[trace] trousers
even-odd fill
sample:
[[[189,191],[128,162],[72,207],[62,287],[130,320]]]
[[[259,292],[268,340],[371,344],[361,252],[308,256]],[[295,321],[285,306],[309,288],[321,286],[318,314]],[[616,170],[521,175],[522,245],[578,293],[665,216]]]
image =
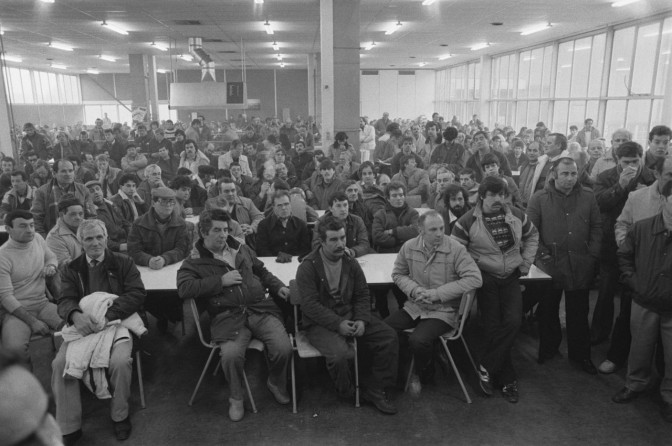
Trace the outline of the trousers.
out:
[[[5,313],[2,319],[2,344],[5,348],[19,352],[26,363],[30,362],[28,349],[32,331],[30,327],[25,322],[9,313]],[[45,298],[44,303],[35,308],[26,309],[29,313],[47,325],[50,329],[55,330],[61,325],[62,321],[57,312],[57,306]]]
[[[565,291],[565,299],[568,357],[571,360],[579,362],[591,359],[590,332],[588,321],[589,305],[589,289]],[[539,319],[539,351],[540,357],[545,354],[551,355],[557,351],[562,340],[562,334],[559,317],[559,309],[563,289],[552,288],[540,302],[538,311]]]

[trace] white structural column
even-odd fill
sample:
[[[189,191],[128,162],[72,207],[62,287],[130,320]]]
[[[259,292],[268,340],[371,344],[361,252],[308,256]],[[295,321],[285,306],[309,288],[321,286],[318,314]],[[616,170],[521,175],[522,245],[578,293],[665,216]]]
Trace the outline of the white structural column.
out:
[[[334,116],[335,112],[334,97],[334,43],[333,0],[320,0],[320,28],[321,34],[320,71],[321,89],[320,87],[321,105],[321,114],[322,138],[324,147],[333,140],[334,132]]]
[[[6,93],[5,76],[6,70],[0,65],[0,152],[4,153],[7,156],[11,156],[18,160],[19,147],[18,146],[15,152],[12,141],[11,130],[12,124],[9,118],[9,101]]]
[[[152,120],[158,120],[161,118],[168,119],[168,117],[159,117],[158,98],[157,71],[156,58],[153,54],[146,57],[147,63],[148,96],[148,101],[150,105],[150,115]]]
[[[667,77],[664,82],[665,82],[664,94],[663,103],[662,124],[672,126],[672,68],[668,68],[667,73]],[[662,123],[652,123],[652,125],[657,125]]]
[[[491,86],[492,57],[488,55],[481,56],[481,68],[479,100],[480,104],[479,105],[480,110],[479,115],[484,122],[491,122],[492,118],[490,114]]]
[[[313,53],[309,53],[307,56],[307,81],[308,89],[308,115],[315,117],[317,108],[316,101],[316,89],[318,64],[317,63],[317,54]]]

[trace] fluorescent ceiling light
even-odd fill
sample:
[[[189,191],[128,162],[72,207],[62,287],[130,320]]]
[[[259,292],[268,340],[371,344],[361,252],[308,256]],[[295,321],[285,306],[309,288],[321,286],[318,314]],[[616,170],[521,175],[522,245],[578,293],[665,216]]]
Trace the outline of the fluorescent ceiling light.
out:
[[[254,3],[257,4],[263,4],[264,2],[264,0],[254,0]]]
[[[611,5],[611,6],[616,8],[626,6],[630,4],[637,2],[641,0],[618,0],[620,1],[613,2]]]
[[[284,68],[285,67],[285,63],[283,62],[282,62],[279,64],[281,68]]]
[[[73,50],[73,48],[67,45],[56,42],[51,42],[47,45],[50,47],[64,51],[67,51],[72,52]]]
[[[624,67],[620,68],[618,68],[614,71],[630,71],[630,68],[628,67]]]
[[[425,62],[421,62],[417,64],[419,65],[417,66],[423,67],[427,65],[427,63]]]
[[[165,74],[169,72],[169,70],[165,69],[157,69],[157,71],[158,73]]]
[[[422,3],[423,6],[427,6],[432,4],[437,0],[424,0]]]
[[[40,0],[44,3],[48,3],[51,4],[55,3],[55,0]]]
[[[152,42],[150,45],[157,49],[161,51],[167,51],[168,48],[163,44],[161,43]]]
[[[277,42],[275,40],[272,45],[273,50],[275,51],[279,51],[280,48]]]
[[[116,62],[117,59],[111,56],[103,55],[101,55],[100,54],[99,59],[104,60],[110,62]]]
[[[560,69],[561,68],[570,68],[573,66],[570,64],[564,64],[566,65],[561,65]]]
[[[274,30],[273,30],[269,21],[267,19],[266,22],[264,24],[265,30],[267,34],[272,35],[274,34]]]
[[[101,73],[98,70],[94,69],[87,69],[87,71],[85,71],[89,74],[97,75]]]
[[[0,35],[4,35],[5,33],[4,27],[1,24],[0,26]]]
[[[22,59],[20,57],[7,55],[4,54],[0,57],[2,57],[2,59],[8,62],[22,63]]]
[[[542,23],[544,24],[540,24],[533,26],[532,26],[524,30],[520,33],[522,37],[523,36],[529,35],[538,32],[548,29],[552,27],[551,23]]]
[[[128,35],[128,32],[125,30],[112,24],[108,24],[106,21],[102,21],[102,26],[107,28],[112,31],[116,32],[123,35]]]
[[[533,56],[527,56],[523,58],[524,63],[525,62],[528,62],[533,60],[536,58]]]
[[[453,57],[453,55],[451,54],[445,54],[443,55],[438,57],[438,60],[445,60]]]
[[[402,24],[399,20],[398,22],[388,29],[385,33],[385,35],[390,35],[392,34],[402,27]]]
[[[484,43],[480,43],[475,45],[471,47],[471,51],[476,51],[489,47],[490,45],[490,44],[486,42]]]
[[[178,57],[185,61],[189,62],[193,61],[193,56],[192,56],[188,54],[182,54]]]
[[[364,50],[371,50],[375,45],[376,47],[376,43],[372,41],[364,46]]]
[[[52,68],[64,70],[67,69],[67,66],[60,64],[53,64],[53,63],[50,65]]]
[[[275,56],[278,60],[282,60],[283,58],[281,54],[276,54]]]

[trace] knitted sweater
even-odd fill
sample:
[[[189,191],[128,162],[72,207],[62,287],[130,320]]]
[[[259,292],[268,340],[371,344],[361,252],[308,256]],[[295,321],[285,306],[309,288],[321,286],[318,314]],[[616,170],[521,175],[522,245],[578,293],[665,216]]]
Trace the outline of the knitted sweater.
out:
[[[56,256],[49,250],[44,239],[36,234],[34,239],[30,244],[19,243],[10,238],[0,249],[0,304],[4,310],[10,313],[23,306],[27,309],[39,306],[47,300],[45,291],[46,287],[42,269],[47,265],[57,266]]]

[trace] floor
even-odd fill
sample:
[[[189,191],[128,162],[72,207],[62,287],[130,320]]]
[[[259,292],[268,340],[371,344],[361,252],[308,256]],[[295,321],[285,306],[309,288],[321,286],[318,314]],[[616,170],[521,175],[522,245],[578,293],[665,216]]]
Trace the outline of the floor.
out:
[[[291,406],[278,406],[265,387],[265,360],[260,352],[248,352],[247,372],[259,413],[247,412],[242,422],[234,423],[228,420],[228,396],[223,375],[207,374],[193,407],[186,405],[209,353],[198,341],[192,320],[187,316],[186,336],[182,336],[180,325],[169,326],[169,335],[159,335],[152,329],[142,342],[150,356],[143,355],[147,409],[141,409],[135,380],[131,409],[133,432],[126,445],[217,445],[221,444],[288,445],[428,444],[512,445],[542,444],[547,445],[581,444],[670,445],[672,425],[664,422],[658,412],[659,397],[656,392],[624,405],[617,405],[609,398],[624,385],[623,370],[612,375],[589,376],[567,363],[565,344],[562,358],[558,357],[540,366],[536,362],[537,340],[533,333],[520,333],[514,352],[514,362],[519,376],[520,400],[519,404],[510,404],[497,394],[488,398],[481,396],[475,374],[458,344],[454,346],[460,367],[474,403],[467,405],[452,370],[448,375],[438,367],[434,384],[424,386],[421,396],[416,400],[400,391],[391,394],[399,409],[397,416],[385,416],[366,404],[356,409],[353,404],[337,399],[322,361],[318,359],[298,362],[299,390],[298,414],[291,413]],[[79,445],[116,445],[109,416],[109,403],[84,393],[84,434]],[[41,341],[31,347],[38,378],[49,389],[49,342]],[[477,357],[479,346],[479,326],[473,317],[465,336]],[[608,345],[603,344],[592,350],[596,366],[604,359]],[[596,297],[593,292],[590,299],[593,305]]]

